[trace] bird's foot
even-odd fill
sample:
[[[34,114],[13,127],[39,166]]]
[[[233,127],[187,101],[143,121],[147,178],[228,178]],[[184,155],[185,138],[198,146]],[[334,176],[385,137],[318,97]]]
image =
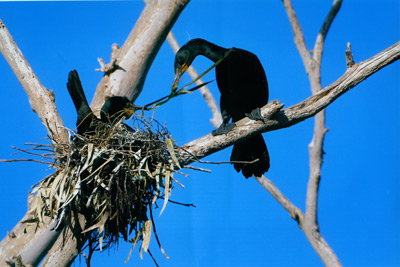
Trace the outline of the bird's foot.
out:
[[[261,114],[261,111],[259,107],[256,108],[249,113],[245,113],[245,116],[251,119],[252,120],[256,120],[254,121],[258,120],[263,121],[264,125],[266,122],[266,121]]]
[[[212,136],[215,136],[229,133],[236,125],[235,123],[225,124],[224,122],[220,127],[215,130],[212,131]]]

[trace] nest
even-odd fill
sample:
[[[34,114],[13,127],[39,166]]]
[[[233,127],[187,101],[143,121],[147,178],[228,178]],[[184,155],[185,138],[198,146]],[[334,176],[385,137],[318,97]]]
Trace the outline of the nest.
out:
[[[175,152],[176,147],[170,134],[166,128],[153,119],[134,115],[132,128],[123,123],[123,118],[119,118],[115,124],[97,122],[94,132],[84,135],[79,135],[75,133],[71,136],[69,144],[64,144],[61,150],[57,146],[56,171],[37,184],[34,190],[38,197],[36,208],[36,219],[40,222],[44,222],[45,216],[57,219],[60,224],[68,223],[75,211],[85,215],[88,227],[82,231],[91,235],[90,250],[97,247],[101,249],[119,241],[121,237],[125,240],[133,243],[133,248],[138,241],[142,241],[141,251],[147,249],[152,228],[162,251],[156,232],[152,212],[152,207],[159,198],[163,199],[162,213],[168,201],[174,179],[173,175],[180,167]]]

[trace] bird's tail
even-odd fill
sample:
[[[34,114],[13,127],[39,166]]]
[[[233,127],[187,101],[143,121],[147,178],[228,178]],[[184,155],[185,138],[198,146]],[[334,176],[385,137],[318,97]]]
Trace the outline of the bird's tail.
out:
[[[78,114],[83,113],[89,114],[91,111],[89,107],[87,99],[83,90],[83,88],[78,74],[76,70],[73,70],[69,72],[69,73],[67,85],[68,91],[72,99]],[[88,110],[87,112],[82,112],[85,111]]]
[[[69,73],[67,85],[68,91],[72,99],[76,109],[78,115],[77,124],[78,128],[78,132],[82,132],[86,128],[87,128],[90,122],[88,118],[92,111],[88,104],[87,98],[86,97],[78,74],[76,70],[69,71]]]
[[[242,171],[243,175],[247,178],[254,175],[256,176],[260,176],[266,172],[267,172],[270,166],[270,162],[268,150],[263,138],[261,134],[234,145],[231,156],[231,161],[247,161],[249,162],[258,159],[255,163],[248,164],[244,163],[233,163],[236,171],[238,172]]]

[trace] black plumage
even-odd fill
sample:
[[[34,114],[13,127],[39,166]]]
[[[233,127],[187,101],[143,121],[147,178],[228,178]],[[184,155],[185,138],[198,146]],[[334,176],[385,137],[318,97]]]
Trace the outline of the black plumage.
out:
[[[224,134],[228,132],[233,128],[234,124],[228,124],[230,119],[235,122],[245,117],[246,113],[250,113],[254,110],[263,106],[268,103],[268,84],[264,69],[257,56],[250,52],[245,50],[236,48],[226,49],[202,39],[195,39],[190,41],[180,48],[175,57],[175,76],[173,86],[175,88],[181,76],[191,64],[197,55],[202,55],[215,62],[223,58],[222,62],[215,67],[217,84],[221,94],[220,103],[221,110],[223,117],[223,123],[213,134]],[[234,163],[234,167],[238,172],[242,171],[243,175],[247,178],[253,175],[260,176],[266,172],[270,167],[268,150],[261,134],[234,145],[231,156],[231,161],[250,161],[259,160],[252,164],[238,163]],[[259,111],[254,113],[261,119]]]
[[[103,105],[101,109],[100,115],[100,119],[102,122],[109,123],[114,123],[115,119],[120,118],[121,115],[125,116],[125,118],[129,118],[134,112],[136,108],[135,107],[126,97],[117,96],[113,96],[113,97],[108,98]]]
[[[89,105],[86,97],[78,74],[76,70],[71,70],[68,77],[67,87],[76,109],[78,115],[77,124],[78,135],[79,134],[89,133],[93,131],[96,126],[96,122],[100,121],[106,123],[113,123],[115,119],[120,115],[124,115],[127,119],[133,114],[135,109],[134,105],[130,102],[128,98],[119,96],[114,96],[107,99],[103,105],[100,112],[100,120],[94,115]]]
[[[92,120],[97,119],[93,113],[89,105],[86,97],[78,74],[76,70],[69,71],[67,86],[68,91],[75,106],[78,116],[76,124],[78,133],[81,134],[89,130]]]
[[[90,226],[99,219],[91,216],[97,212],[88,204],[95,191],[100,187],[98,183],[108,179],[112,179],[114,184],[109,183],[110,188],[106,195],[109,195],[110,201],[110,210],[124,211],[118,215],[117,224],[113,219],[108,225],[106,231],[116,233],[120,232],[126,241],[128,235],[127,228],[123,227],[119,228],[118,222],[126,223],[130,220],[131,210],[129,205],[124,205],[128,208],[128,212],[119,207],[121,203],[120,189],[118,189],[118,184],[123,184],[128,187],[132,187],[134,184],[125,182],[126,176],[120,174],[110,177],[116,173],[116,168],[122,158],[118,154],[110,151],[110,147],[117,150],[125,149],[122,145],[125,138],[115,138],[114,132],[134,131],[128,125],[123,124],[114,131],[109,129],[116,123],[120,121],[122,115],[128,118],[133,114],[135,107],[126,97],[114,96],[107,99],[103,105],[100,112],[100,119],[95,116],[89,106],[77,71],[74,70],[69,73],[67,87],[70,95],[74,103],[78,116],[76,125],[78,134],[87,138],[74,136],[72,140],[76,151],[80,148],[85,151],[81,155],[74,153],[70,157],[79,157],[74,160],[80,160],[89,156],[86,145],[89,142],[102,149],[94,149],[96,155],[86,159],[84,165],[89,167],[78,168],[81,181],[79,195],[81,203],[80,207]],[[130,150],[134,146],[132,141],[125,150]],[[96,175],[103,179],[88,179]],[[107,140],[107,144],[103,144],[103,140]],[[139,142],[134,145],[141,146]],[[108,138],[103,138],[106,134]],[[111,138],[107,135],[114,136]],[[106,151],[103,147],[107,147]]]

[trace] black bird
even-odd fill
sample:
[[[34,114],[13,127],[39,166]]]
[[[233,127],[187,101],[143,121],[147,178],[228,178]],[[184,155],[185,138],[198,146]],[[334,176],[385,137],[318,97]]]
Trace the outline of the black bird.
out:
[[[217,84],[221,94],[220,105],[223,118],[223,122],[217,130],[213,131],[213,135],[224,134],[228,133],[236,124],[228,124],[230,119],[235,122],[251,114],[250,118],[255,119],[262,119],[259,108],[267,104],[269,95],[266,75],[262,65],[256,55],[248,51],[236,48],[226,49],[202,39],[194,39],[183,45],[176,54],[175,61],[175,76],[172,88],[175,89],[181,76],[187,70],[197,55],[202,55],[215,62],[223,58],[220,64],[215,67]],[[234,145],[231,156],[231,161],[253,161],[257,159],[259,160],[252,164],[238,163],[234,163],[234,167],[238,172],[242,171],[243,175],[247,178],[253,175],[260,176],[269,170],[270,165],[268,151],[261,133],[240,143]]]
[[[136,108],[124,95],[124,97],[118,96],[115,96],[108,98],[101,108],[100,116],[100,120],[107,123],[108,122],[113,124],[113,123],[116,118],[120,118],[120,116],[123,112],[123,116],[127,119],[131,117],[131,116],[134,112]]]
[[[78,74],[76,70],[71,70],[68,77],[67,87],[70,95],[73,101],[78,114],[77,124],[78,134],[88,133],[93,130],[93,123],[99,120],[93,113],[89,105],[86,97]],[[132,115],[135,109],[133,104],[125,97],[117,96],[112,97],[108,98],[101,108],[100,117],[100,121],[107,123],[112,123],[115,118],[123,112],[125,117],[128,118]]]

